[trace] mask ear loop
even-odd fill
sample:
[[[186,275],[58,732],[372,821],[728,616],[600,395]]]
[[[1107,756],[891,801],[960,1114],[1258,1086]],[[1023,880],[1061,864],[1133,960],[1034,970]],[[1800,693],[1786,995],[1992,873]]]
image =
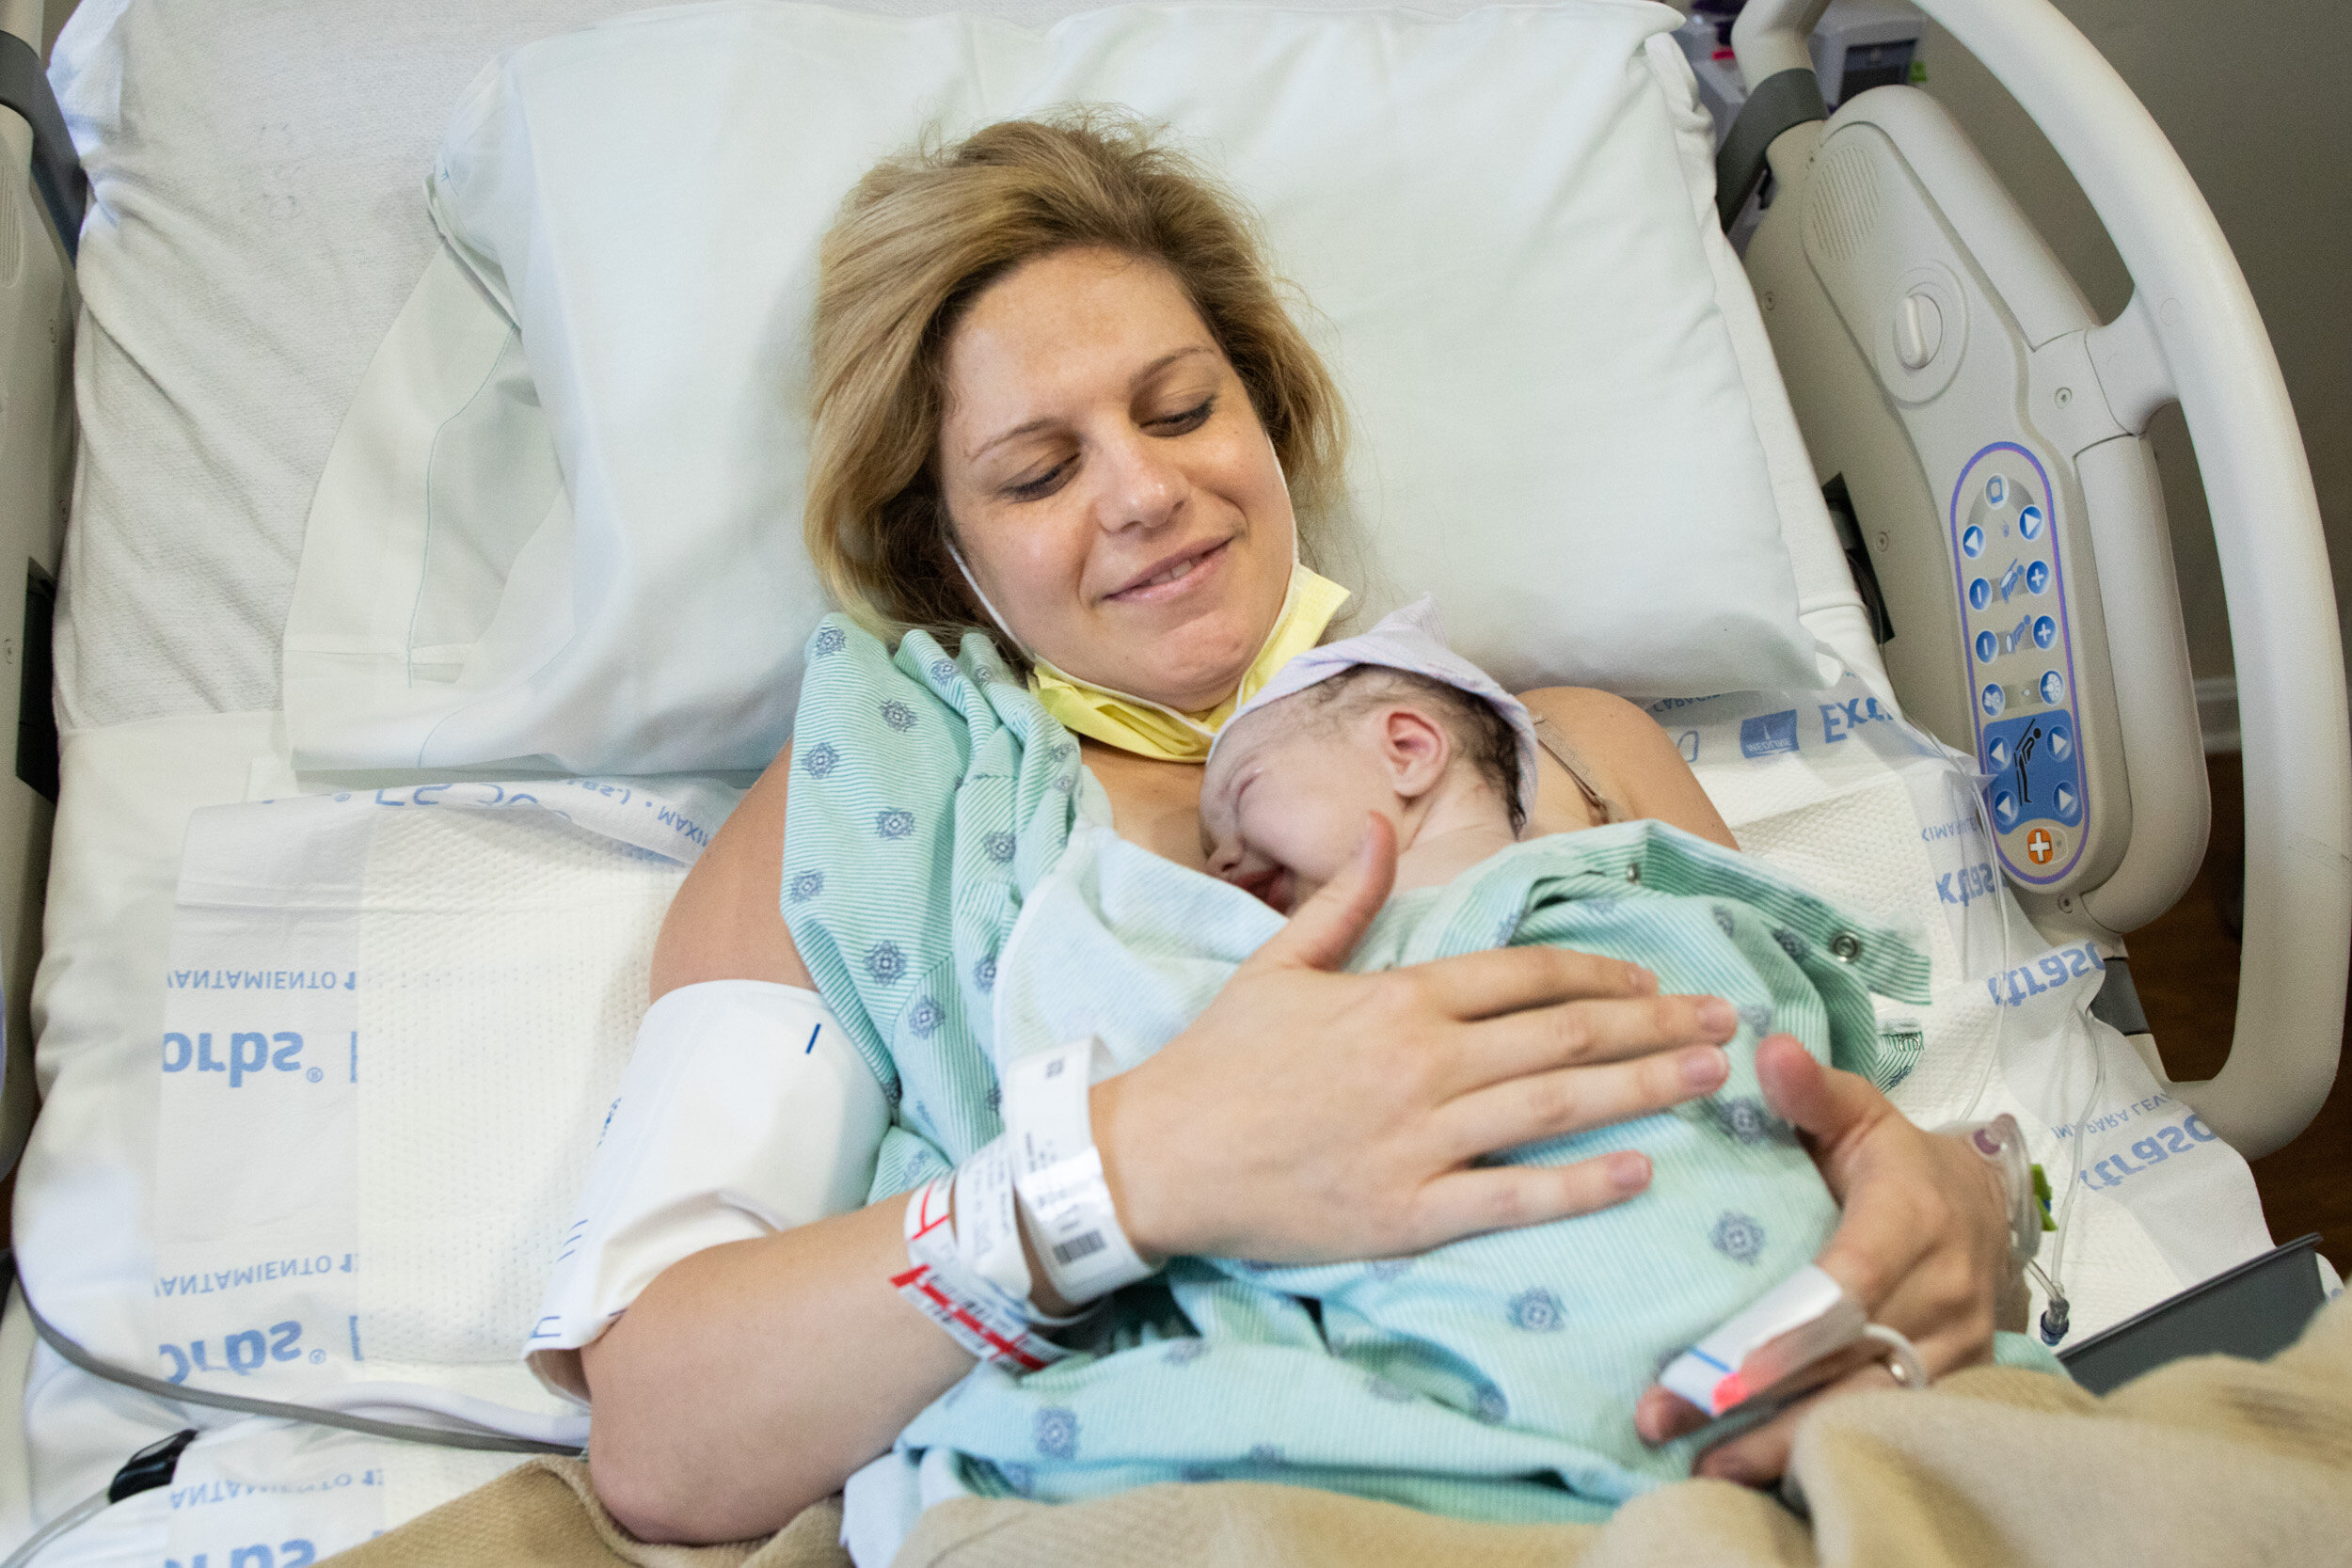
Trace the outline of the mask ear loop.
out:
[[[945,540],[946,547],[976,598],[995,626],[997,631],[1031,664],[1039,662],[1036,657],[1011,629],[1009,622],[987,596],[951,536]]]

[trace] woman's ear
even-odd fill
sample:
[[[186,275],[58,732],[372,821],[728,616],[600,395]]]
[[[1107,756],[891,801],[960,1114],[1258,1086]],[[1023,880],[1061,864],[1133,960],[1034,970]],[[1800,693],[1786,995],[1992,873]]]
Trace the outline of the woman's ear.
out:
[[[1436,786],[1451,764],[1451,736],[1443,725],[1413,707],[1393,705],[1381,710],[1378,719],[1380,742],[1395,793],[1406,800],[1417,800]]]

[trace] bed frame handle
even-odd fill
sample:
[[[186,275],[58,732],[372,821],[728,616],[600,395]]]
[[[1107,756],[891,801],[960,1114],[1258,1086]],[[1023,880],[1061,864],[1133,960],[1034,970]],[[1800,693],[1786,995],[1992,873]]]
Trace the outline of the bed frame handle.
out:
[[[1717,207],[1721,225],[1727,232],[1766,175],[1768,148],[1785,132],[1797,125],[1827,119],[1828,110],[1810,62],[1803,67],[1781,71],[1764,80],[1745,100],[1716,158]]]

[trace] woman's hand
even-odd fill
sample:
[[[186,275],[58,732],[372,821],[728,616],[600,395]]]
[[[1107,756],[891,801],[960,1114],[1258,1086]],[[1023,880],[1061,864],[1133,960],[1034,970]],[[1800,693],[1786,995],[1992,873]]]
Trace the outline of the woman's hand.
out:
[[[1645,1157],[1624,1150],[1571,1165],[1472,1167],[1486,1154],[1661,1110],[1716,1089],[1728,1071],[1721,1047],[1738,1024],[1722,999],[1658,995],[1655,975],[1617,960],[1537,947],[1488,951],[1369,975],[1337,972],[1389,894],[1395,869],[1392,830],[1375,816],[1358,857],[1238,971],[1196,1022],[1142,1065],[1095,1086],[1091,1106],[1097,1140],[1122,1224],[1146,1258],[1195,1253],[1302,1263],[1418,1253],[1470,1233],[1538,1223],[1605,1208],[1645,1188],[1651,1173]]]
[[[1865,1304],[1871,1320],[1897,1329],[1913,1340],[1932,1377],[1990,1359],[1995,1294],[2010,1270],[2008,1207],[1996,1172],[1960,1139],[1920,1131],[1863,1078],[1820,1066],[1793,1037],[1774,1036],[1758,1045],[1756,1063],[1768,1103],[1798,1128],[1845,1216],[1817,1262]],[[1694,1469],[1700,1475],[1757,1485],[1775,1480],[1786,1467],[1794,1428],[1811,1400],[1705,1453]],[[1647,1442],[1662,1442],[1694,1430],[1708,1418],[1693,1406],[1653,1386],[1637,1408],[1636,1427]],[[1829,1385],[1815,1399],[1895,1384],[1875,1362]]]

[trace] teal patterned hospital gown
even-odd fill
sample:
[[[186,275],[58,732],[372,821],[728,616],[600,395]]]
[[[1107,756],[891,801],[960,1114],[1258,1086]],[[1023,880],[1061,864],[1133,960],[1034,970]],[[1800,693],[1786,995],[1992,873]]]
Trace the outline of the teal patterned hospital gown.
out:
[[[1772,1030],[1884,1085],[1906,1072],[1916,1036],[1880,1036],[1867,990],[1924,1001],[1928,962],[1893,932],[1856,925],[1744,858],[1660,824],[1635,822],[1516,845],[1445,886],[1401,895],[1384,910],[1351,965],[1364,970],[1500,945],[1547,943],[1626,958],[1654,969],[1664,990],[1723,994],[1740,1010],[1730,1081],[1714,1097],[1676,1111],[1511,1151],[1499,1160],[1560,1164],[1629,1147],[1654,1161],[1651,1188],[1602,1213],[1456,1242],[1418,1258],[1310,1267],[1186,1258],[1126,1291],[1079,1333],[1080,1354],[1022,1379],[984,1364],[915,1419],[901,1444],[953,1450],[975,1491],[1066,1500],[1157,1481],[1242,1478],[1327,1487],[1470,1518],[1510,1521],[1597,1519],[1628,1497],[1689,1473],[1689,1442],[1648,1450],[1631,1429],[1633,1402],[1668,1358],[1812,1258],[1836,1219],[1818,1173],[1757,1091],[1752,1051]],[[995,1060],[1094,1033],[1128,1066],[1179,1030],[1281,920],[1244,893],[1120,841],[1073,737],[1038,705],[981,635],[968,634],[955,657],[918,631],[895,653],[837,616],[814,634],[796,732],[782,882],[782,911],[811,974],[895,1106],[870,1192],[876,1200],[906,1190],[967,1156],[1001,1132]]]

